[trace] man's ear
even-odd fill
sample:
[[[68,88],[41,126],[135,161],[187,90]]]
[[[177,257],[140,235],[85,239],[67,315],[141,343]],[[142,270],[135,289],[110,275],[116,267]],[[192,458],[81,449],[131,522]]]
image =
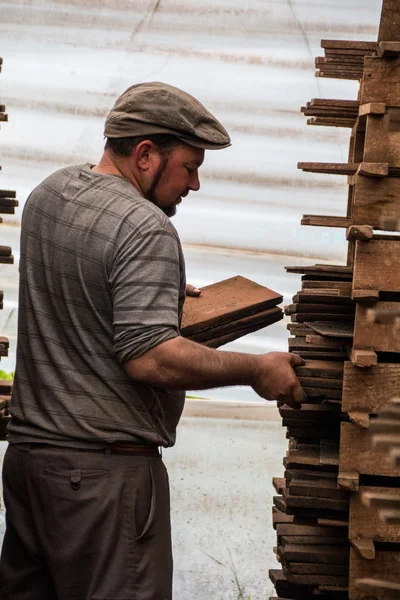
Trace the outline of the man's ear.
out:
[[[137,166],[140,170],[145,171],[152,167],[155,158],[156,150],[154,143],[149,140],[144,140],[137,145],[132,151],[132,153],[135,157]]]

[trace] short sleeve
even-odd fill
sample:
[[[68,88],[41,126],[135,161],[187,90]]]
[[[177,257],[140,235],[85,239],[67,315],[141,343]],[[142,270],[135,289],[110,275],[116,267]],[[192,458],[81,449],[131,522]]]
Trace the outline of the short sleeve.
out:
[[[114,348],[120,364],[136,358],[157,345],[179,335],[179,301],[182,282],[181,245],[175,230],[163,228],[152,229],[138,236],[137,231],[125,225],[120,233],[109,278],[113,307]]]

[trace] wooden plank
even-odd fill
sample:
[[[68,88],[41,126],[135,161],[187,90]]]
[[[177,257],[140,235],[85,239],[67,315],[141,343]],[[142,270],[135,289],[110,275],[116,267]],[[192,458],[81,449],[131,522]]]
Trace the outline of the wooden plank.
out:
[[[350,278],[352,275],[352,268],[344,265],[327,265],[317,264],[315,265],[309,265],[305,266],[301,265],[297,266],[286,266],[285,268],[288,273],[307,274],[313,274],[327,276],[333,275],[338,276],[345,276]]]
[[[283,300],[281,295],[267,288],[240,276],[236,276],[226,280],[204,287],[199,297],[186,297],[183,310],[182,331],[187,336],[217,324],[219,325],[275,306]]]
[[[370,586],[366,591],[362,586],[359,587],[357,582],[362,579],[374,579],[383,580],[387,583],[400,584],[400,551],[389,551],[377,550],[374,560],[369,560],[363,559],[354,549],[350,549],[350,575],[349,600],[374,600],[380,598],[390,598],[386,594],[383,596],[378,595],[375,590],[371,590]]]
[[[354,314],[332,313],[320,313],[316,316],[315,312],[310,312],[304,313],[300,312],[291,315],[292,322],[305,323],[311,327],[313,319],[317,318],[318,325],[319,324],[324,321],[329,322],[334,322],[335,324],[339,322],[353,325],[354,319]]]
[[[398,583],[389,582],[378,578],[373,579],[371,578],[356,579],[356,588],[359,592],[363,592],[367,594],[368,600],[383,599],[381,600],[396,599],[400,599],[400,582]]]
[[[368,305],[364,305],[360,303],[357,305],[354,332],[354,339],[353,344],[355,349],[365,349],[372,350],[376,352],[400,352],[400,337],[391,323],[386,323],[372,322],[368,317]],[[374,306],[377,310],[394,311],[400,310],[400,302],[380,302],[375,302]]]
[[[252,328],[258,325],[260,329],[283,318],[282,310],[278,307],[274,307],[259,312],[255,314],[236,319],[221,325],[215,325],[207,329],[192,334],[188,336],[185,329],[182,330],[182,335],[190,339],[199,343],[222,336],[236,331],[245,330]]]
[[[363,503],[362,496],[364,492],[374,492],[381,493],[385,492],[389,496],[394,496],[398,495],[398,490],[390,488],[375,487],[369,486],[363,486],[358,489],[360,493],[351,495],[350,504],[349,531],[349,540],[363,539],[372,540],[376,542],[400,543],[400,527],[396,526],[388,525],[381,520],[379,516],[379,510],[375,505],[367,506]]]
[[[356,241],[353,284],[353,290],[362,289],[366,289],[393,292],[400,292],[400,277],[394,276],[398,268],[398,260],[400,249],[400,237],[398,241],[392,240],[375,240],[373,239],[368,242]]]
[[[206,340],[201,342],[204,346],[208,347],[217,348],[221,347],[221,346],[259,330],[267,326],[282,320],[283,316],[283,312],[279,311],[267,321],[263,321],[263,324],[258,323],[254,325],[247,326],[247,327],[234,330],[230,329],[229,333],[223,334],[218,335]]]
[[[356,173],[359,165],[355,163],[334,163],[312,162],[299,162],[296,167],[306,172],[321,173],[329,174],[348,175],[352,175]]]
[[[338,480],[340,485],[347,488],[357,490],[359,485],[358,478],[360,474],[381,476],[400,477],[400,468],[393,467],[386,453],[378,450],[373,447],[371,433],[367,430],[361,429],[352,423],[342,422],[341,427],[340,454],[339,463],[339,476]]]
[[[336,304],[322,303],[317,303],[312,304],[304,303],[298,303],[285,306],[284,309],[285,314],[288,315],[303,313],[310,313],[315,314],[316,320],[319,319],[320,314],[330,314],[351,315],[355,312],[355,304],[351,303],[338,305]]]
[[[340,347],[351,345],[351,340],[348,338],[331,337],[323,336],[315,334],[306,334],[305,339],[306,343],[312,344],[316,347],[320,346],[324,347],[333,348],[342,348]]]
[[[400,8],[397,0],[383,0],[381,16],[378,35],[378,42],[396,40],[398,39],[398,35],[400,28]]]
[[[339,293],[339,295],[350,295],[352,286],[351,282],[344,281],[322,280],[302,280],[302,289],[304,292],[311,293],[309,292],[315,293],[320,289],[322,294],[324,291],[337,290]],[[400,224],[400,218],[399,221]]]
[[[400,42],[396,41],[383,41],[378,44],[377,52],[377,56],[388,59],[398,58],[400,55]]]
[[[338,390],[342,390],[342,382],[340,379],[336,379],[317,377],[301,377],[297,377],[302,385],[303,386],[309,387],[326,388]],[[304,404],[302,404],[302,411],[304,407]]]
[[[362,412],[370,414],[375,414],[387,404],[390,397],[394,395],[400,395],[400,364],[390,363],[379,363],[372,369],[362,369],[355,367],[352,363],[348,361],[344,363],[342,407],[343,412]]]
[[[323,39],[321,42],[321,48],[347,49],[365,51],[371,52],[375,51],[377,46],[376,42],[370,41],[339,40],[327,40]]]
[[[354,110],[357,114],[359,107],[359,103],[355,100],[342,100],[334,99],[318,98],[314,98],[308,103],[312,106],[319,106],[332,107],[345,108],[348,110]]]
[[[398,59],[393,61],[385,61],[379,58],[371,57],[364,58],[364,74],[360,88],[360,104],[366,104],[372,102],[382,102],[389,106],[400,106],[400,72],[397,68]]]
[[[388,162],[372,162],[362,161],[358,166],[356,173],[358,175],[374,178],[378,178],[387,177],[389,174],[389,166]],[[390,171],[392,175],[394,172],[392,167]]]
[[[341,345],[337,346],[337,345],[324,344],[322,343],[314,344],[306,341],[306,339],[299,336],[297,337],[288,339],[289,352],[295,351],[300,352],[305,351],[328,352],[343,353],[344,351]]]
[[[308,377],[319,377],[337,379],[342,379],[343,375],[343,365],[339,363],[319,360],[310,360],[306,361],[305,365],[297,367],[295,369],[297,376]]]
[[[347,530],[346,527],[329,527],[317,525],[305,525],[293,523],[283,523],[281,524],[277,524],[276,530],[278,536],[291,535],[304,537],[305,541],[309,536],[322,537],[330,537],[333,544],[336,538],[342,538]]]
[[[324,545],[287,544],[287,545],[278,547],[278,555],[283,559],[287,561],[292,561],[308,563],[325,564],[348,564],[350,551],[350,548],[344,547],[339,544],[336,548],[333,544],[331,547]]]
[[[333,322],[329,323],[317,320],[313,322],[306,322],[307,327],[308,326],[320,335],[330,337],[335,337],[351,339],[353,336],[353,331],[354,327],[353,322]]]
[[[360,367],[367,368],[376,366],[377,362],[377,357],[376,352],[370,349],[363,349],[353,348],[351,352],[351,361],[355,366]]]
[[[358,240],[365,241],[369,241],[373,236],[373,227],[370,225],[352,225],[347,228],[346,233],[346,239],[350,241],[354,241]]]
[[[367,179],[362,177],[357,177],[354,189],[354,195],[352,209],[352,219],[354,224],[368,224],[378,229],[387,229],[382,223],[382,220],[398,219],[400,208],[400,180],[396,178]]]
[[[346,217],[327,216],[317,215],[303,215],[301,221],[301,225],[314,226],[345,228],[349,227],[351,224],[351,219]]]
[[[372,115],[384,115],[386,111],[386,104],[384,103],[378,102],[374,102],[372,103],[364,104],[359,106],[359,111],[358,113],[361,118],[361,116]]]
[[[340,499],[349,502],[349,491],[337,488],[337,483],[335,480],[321,481],[306,481],[304,482],[293,479],[287,487],[287,490],[291,496],[318,498]],[[346,505],[342,510],[346,510],[347,504]],[[285,499],[287,504],[288,504],[287,499]]]

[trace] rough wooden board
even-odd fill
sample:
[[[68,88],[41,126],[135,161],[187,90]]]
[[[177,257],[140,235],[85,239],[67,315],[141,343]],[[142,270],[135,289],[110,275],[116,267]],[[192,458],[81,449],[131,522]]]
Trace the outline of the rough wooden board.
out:
[[[291,469],[286,469],[284,475],[287,482],[290,483],[294,478],[298,481],[315,481],[328,480],[337,483],[337,473],[332,471],[323,471],[311,469],[301,469],[289,468]]]
[[[343,575],[348,576],[349,570],[349,565],[338,565],[326,564],[310,563],[294,562],[284,562],[284,572],[285,568],[293,575],[297,574],[322,575]]]
[[[342,362],[348,359],[348,353],[336,352],[327,352],[318,350],[306,351],[298,350],[293,351],[293,353],[297,354],[306,361],[312,360],[331,361],[337,361]]]
[[[367,315],[369,306],[360,303],[357,305],[354,332],[354,336],[353,345],[355,349],[361,349],[385,352],[400,352],[400,337],[391,323],[377,323],[370,322]],[[400,302],[376,302],[373,306],[378,310],[396,311],[400,310]]]
[[[381,600],[400,599],[400,582],[398,583],[389,582],[379,578],[371,579],[373,578],[365,578],[356,580],[356,588],[359,592],[363,592],[367,595],[368,600],[383,599]]]
[[[313,331],[311,328],[300,323],[288,323],[286,328],[290,331],[291,335],[297,336],[304,337],[309,333],[313,333]]]
[[[352,273],[352,268],[347,266],[339,265],[329,265],[315,264],[317,265],[299,266],[285,266],[286,271],[291,273],[306,274],[324,275],[329,276],[329,275],[344,276],[351,277]]]
[[[278,536],[290,535],[291,536],[303,536],[306,544],[306,541],[309,536],[320,537],[328,537],[332,539],[332,543],[335,543],[335,538],[342,538],[346,529],[345,527],[328,527],[317,525],[304,525],[293,523],[282,523],[277,525],[276,529]]]
[[[305,323],[311,327],[314,319],[319,323],[323,321],[339,323],[348,323],[352,325],[354,321],[354,314],[334,313],[319,313],[317,314],[313,312],[302,312],[300,313],[296,313],[291,315],[292,322],[301,322]],[[316,331],[322,335],[329,335],[319,332],[321,331]]]
[[[303,403],[300,409],[294,409],[284,404],[279,407],[279,412],[282,417],[299,421],[306,420],[312,420],[314,419],[322,425],[325,422],[331,423],[335,421],[335,415],[338,419],[340,415],[340,407],[338,406],[327,403],[321,404],[313,404]]]
[[[302,482],[298,480],[294,479],[287,485],[287,489],[290,495],[295,496],[306,496],[314,498],[319,498],[340,499],[348,501],[349,491],[337,488],[337,482],[333,480],[310,481]],[[346,508],[340,509],[341,510],[345,510]]]
[[[302,585],[307,585],[311,586],[324,584],[326,585],[339,586],[343,586],[348,585],[348,577],[337,575],[322,575],[320,574],[316,575],[306,574],[308,575],[298,574],[292,574],[289,569],[287,569],[284,564],[283,571],[286,575],[289,581],[295,584]]]
[[[352,225],[347,228],[346,233],[346,239],[349,241],[354,241],[358,240],[367,241],[373,238],[373,227],[370,225]]]
[[[344,364],[342,407],[343,412],[364,412],[370,414],[376,413],[388,403],[388,399],[393,395],[400,395],[400,364],[390,363],[379,363],[371,369],[362,369],[355,367],[351,362],[347,361]]]
[[[333,389],[338,390],[342,390],[342,381],[337,379],[317,377],[305,377],[299,376],[298,378],[302,386],[308,387],[325,388]],[[331,405],[321,405],[322,410],[327,411],[326,406],[329,406],[331,409]],[[302,405],[302,410],[304,409],[304,405]]]
[[[275,306],[282,301],[282,296],[267,288],[240,276],[236,276],[226,280],[204,287],[199,297],[186,297],[183,312],[182,329],[187,336],[212,325],[225,323]]]
[[[293,515],[289,515],[285,513],[280,510],[275,506],[273,506],[272,509],[272,520],[274,529],[276,529],[278,524],[285,524],[289,523],[289,524],[293,523],[295,518]]]
[[[196,333],[187,336],[185,328],[182,331],[182,335],[199,343],[225,335],[238,330],[243,330],[258,325],[260,329],[274,322],[283,318],[282,310],[278,307],[273,307],[254,314],[242,317],[221,325],[215,325]]]
[[[351,219],[344,217],[329,216],[315,215],[303,215],[301,221],[301,225],[310,226],[334,227],[339,228],[348,228],[351,224]]]
[[[341,400],[342,394],[341,390],[325,388],[319,388],[303,386],[304,391],[308,397],[308,398],[335,399]]]
[[[357,163],[335,163],[313,162],[299,162],[296,167],[306,172],[321,173],[331,174],[346,175],[350,175],[355,174],[359,166]]]
[[[393,240],[372,240],[368,242],[358,241],[356,243],[353,285],[353,290],[362,289],[367,289],[391,292],[400,292],[400,277],[394,276],[399,265],[400,237],[397,241]]]
[[[400,543],[400,526],[385,524],[379,517],[379,509],[375,506],[366,506],[361,499],[364,492],[374,492],[381,493],[385,492],[389,496],[398,494],[398,489],[364,486],[359,488],[359,493],[351,495],[350,506],[349,529],[349,540],[365,539],[379,542]]]
[[[350,355],[351,361],[355,366],[359,367],[368,368],[376,366],[377,362],[377,355],[375,351],[371,349],[363,349],[353,348]]]
[[[354,305],[354,303],[349,296],[347,297],[338,294],[340,290],[331,289],[331,295],[328,290],[321,289],[323,290],[317,289],[318,290],[308,292],[304,291],[299,292],[294,296],[292,300],[294,304],[298,303],[313,304],[322,304],[346,306],[350,306]]]
[[[351,282],[327,280],[311,280],[313,281],[306,280],[302,280],[302,291],[309,293],[312,289],[312,293],[316,293],[317,289],[322,291],[328,289],[338,289],[339,293],[345,295],[349,295],[351,291],[352,286]]]
[[[327,314],[332,315],[336,314],[343,315],[352,315],[355,311],[355,303],[345,304],[339,304],[317,303],[313,304],[301,303],[291,304],[284,307],[284,311],[286,315],[290,315],[302,313],[312,313],[316,315],[315,320],[318,320],[320,314]],[[340,320],[341,316],[337,319]]]
[[[324,352],[343,352],[342,345],[333,345],[328,343],[319,343],[315,344],[310,342],[307,342],[305,337],[298,336],[296,337],[288,339],[289,351],[310,351],[312,350]]]
[[[285,536],[278,537],[278,542],[284,546],[287,544],[305,544],[309,545],[313,544],[326,545],[349,545],[349,541],[347,536],[338,537],[332,538],[333,537],[313,536],[287,535],[283,535]]]
[[[350,575],[349,600],[374,600],[380,598],[388,598],[388,596],[379,596],[374,593],[370,594],[370,590],[366,591],[357,588],[357,580],[367,578],[371,578],[382,579],[386,582],[390,582],[400,584],[400,551],[382,551],[376,550],[375,560],[368,560],[361,558],[355,550],[351,548],[350,553]]]
[[[305,339],[306,343],[312,344],[315,348],[319,346],[333,348],[340,348],[344,346],[348,346],[351,345],[351,341],[349,338],[329,337],[325,336],[321,336],[317,334],[306,334]]]
[[[378,42],[386,41],[397,40],[400,28],[400,8],[397,0],[383,0],[381,16],[378,35]]]
[[[352,205],[352,219],[354,224],[367,224],[379,229],[386,229],[381,224],[382,219],[398,218],[400,208],[400,182],[399,178],[391,178],[369,179],[362,177],[357,177],[354,189],[354,195]]]
[[[397,67],[400,59],[388,61],[373,57],[366,57],[364,60],[364,76],[361,82],[360,91],[360,104],[364,104],[372,102],[382,102],[389,106],[400,106],[400,71]]]
[[[288,545],[278,547],[278,555],[283,559],[287,561],[305,562],[309,563],[328,564],[348,564],[349,558],[349,548],[338,545],[336,548],[333,544],[331,547],[323,545],[288,544]]]
[[[305,324],[315,331],[319,335],[330,337],[338,337],[351,339],[353,336],[353,329],[354,327],[353,322],[334,322],[330,323],[326,322],[322,322],[315,320],[316,321],[305,322]]]
[[[339,481],[342,486],[347,473],[354,473],[353,477],[346,478],[350,481],[357,479],[359,474],[384,476],[395,477],[400,477],[400,468],[394,468],[385,452],[379,451],[373,448],[371,433],[367,430],[362,429],[351,423],[343,422],[341,426],[340,455],[339,462]],[[355,490],[359,484],[355,484]]]
[[[320,360],[308,360],[303,366],[296,367],[295,371],[298,376],[310,377],[319,377],[337,379],[342,379],[343,375],[343,364],[335,362],[326,361]]]
[[[330,40],[323,39],[321,42],[321,48],[345,49],[358,50],[363,52],[368,51],[372,52],[376,50],[377,43],[373,41],[365,41],[343,40]]]
[[[397,58],[400,54],[400,42],[396,41],[383,41],[378,44],[377,53],[378,57],[383,57],[389,59],[393,58]],[[400,28],[400,21],[399,23],[399,30]]]
[[[217,348],[228,343],[233,341],[248,334],[259,330],[280,320],[282,320],[283,316],[283,312],[281,311],[278,313],[268,321],[264,321],[255,325],[247,326],[246,328],[238,329],[234,331],[230,331],[229,333],[216,336],[211,339],[203,341],[201,344],[208,347]]]

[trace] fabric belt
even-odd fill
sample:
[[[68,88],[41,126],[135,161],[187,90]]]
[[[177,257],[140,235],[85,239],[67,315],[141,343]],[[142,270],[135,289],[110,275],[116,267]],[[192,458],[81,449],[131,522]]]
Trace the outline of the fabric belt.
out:
[[[44,443],[27,443],[26,446],[37,448],[49,448],[59,450],[71,450],[81,452],[99,452],[103,453],[107,456],[110,456],[111,454],[131,456],[136,455],[136,456],[157,457],[161,458],[162,455],[161,448],[154,444],[139,444],[129,443],[111,444],[101,448],[82,448],[66,446],[61,446]]]

